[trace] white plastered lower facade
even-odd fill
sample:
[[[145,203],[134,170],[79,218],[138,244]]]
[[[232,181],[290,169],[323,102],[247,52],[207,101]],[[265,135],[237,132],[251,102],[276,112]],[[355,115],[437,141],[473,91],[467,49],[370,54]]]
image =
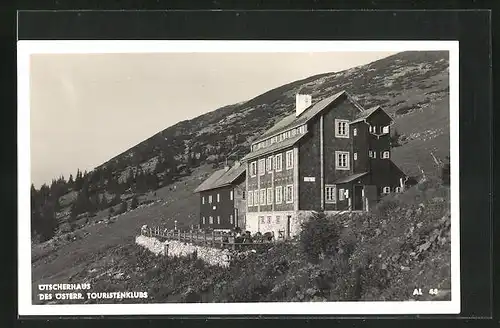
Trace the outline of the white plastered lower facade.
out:
[[[312,215],[313,211],[309,210],[303,210],[295,211],[279,211],[257,212],[246,212],[246,225],[244,230],[249,231],[253,234],[259,232],[263,234],[267,232],[274,232],[277,239],[281,232],[286,238],[294,237],[300,233],[301,225],[304,221]],[[338,213],[340,211],[325,211],[325,214],[330,215]]]

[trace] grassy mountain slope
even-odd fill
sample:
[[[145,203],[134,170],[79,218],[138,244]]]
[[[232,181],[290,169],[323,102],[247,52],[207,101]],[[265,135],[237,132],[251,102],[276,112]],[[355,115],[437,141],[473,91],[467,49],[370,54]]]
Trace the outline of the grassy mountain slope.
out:
[[[185,158],[188,154],[205,154],[209,163],[224,161],[229,155],[231,159],[241,158],[248,152],[250,143],[254,138],[273,125],[280,119],[294,111],[294,94],[300,90],[311,93],[315,102],[341,90],[349,91],[365,108],[380,104],[396,120],[396,129],[406,137],[407,144],[399,149],[395,150],[395,162],[410,174],[420,173],[418,166],[431,174],[435,171],[434,163],[428,151],[437,148],[437,156],[442,158],[447,155],[449,144],[448,53],[436,51],[434,52],[403,52],[366,65],[335,73],[328,73],[315,76],[279,87],[243,103],[226,106],[193,119],[180,122],[156,134],[150,138],[103,164],[121,170],[127,167],[134,155],[140,154],[139,158],[144,162],[156,157],[162,151],[181,159]],[[420,150],[414,153],[413,146]]]

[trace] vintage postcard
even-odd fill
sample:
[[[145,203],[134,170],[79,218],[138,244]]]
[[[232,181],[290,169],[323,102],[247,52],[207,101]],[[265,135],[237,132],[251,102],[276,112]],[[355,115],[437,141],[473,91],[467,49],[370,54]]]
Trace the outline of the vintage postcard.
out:
[[[19,315],[250,315],[453,314],[460,313],[459,172],[458,41],[18,41]]]

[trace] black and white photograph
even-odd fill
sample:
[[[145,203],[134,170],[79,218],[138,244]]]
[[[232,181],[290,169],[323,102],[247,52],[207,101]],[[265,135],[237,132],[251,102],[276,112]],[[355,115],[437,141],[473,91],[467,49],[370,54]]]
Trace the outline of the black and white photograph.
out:
[[[180,41],[18,41],[19,257],[19,310],[25,314],[61,315],[68,314],[455,314],[460,312],[460,271],[458,161],[458,52],[458,41]]]

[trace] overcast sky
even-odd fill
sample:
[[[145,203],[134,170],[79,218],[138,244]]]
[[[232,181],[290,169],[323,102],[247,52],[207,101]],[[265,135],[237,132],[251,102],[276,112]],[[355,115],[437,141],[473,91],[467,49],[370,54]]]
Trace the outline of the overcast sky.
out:
[[[43,54],[31,55],[31,100],[30,111],[32,180],[36,187],[62,174],[67,178],[79,168],[88,171],[164,129],[180,121],[195,117],[223,106],[247,100],[278,86],[319,73],[338,71],[365,64],[393,54],[393,52],[333,52],[329,53],[242,53],[218,54],[214,53],[116,54]]]

